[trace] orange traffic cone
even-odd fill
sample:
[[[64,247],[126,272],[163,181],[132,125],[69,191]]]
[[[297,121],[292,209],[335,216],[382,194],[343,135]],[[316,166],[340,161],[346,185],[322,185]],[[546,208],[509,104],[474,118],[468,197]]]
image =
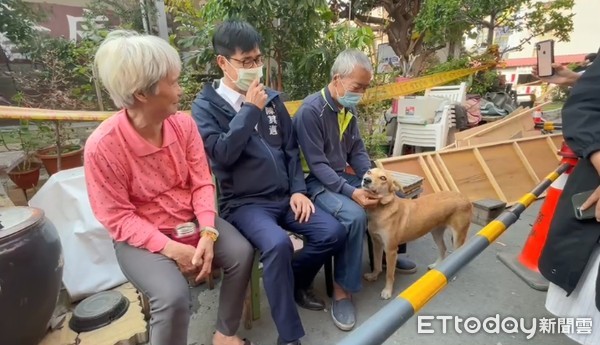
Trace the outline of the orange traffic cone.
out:
[[[556,179],[547,190],[546,197],[522,251],[518,257],[511,256],[506,253],[498,253],[497,257],[502,262],[534,289],[544,291],[548,290],[548,281],[539,273],[538,262],[546,241],[550,225],[560,196],[570,173],[577,162],[577,157],[569,147],[563,142],[558,155],[562,156],[561,164],[569,163],[572,167]]]

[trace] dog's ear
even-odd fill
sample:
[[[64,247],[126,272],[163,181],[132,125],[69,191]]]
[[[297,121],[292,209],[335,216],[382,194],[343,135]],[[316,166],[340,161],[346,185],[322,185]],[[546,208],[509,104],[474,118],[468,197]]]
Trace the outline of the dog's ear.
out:
[[[402,185],[394,178],[390,176],[391,182],[391,187],[390,187],[392,192],[397,192],[402,190]]]

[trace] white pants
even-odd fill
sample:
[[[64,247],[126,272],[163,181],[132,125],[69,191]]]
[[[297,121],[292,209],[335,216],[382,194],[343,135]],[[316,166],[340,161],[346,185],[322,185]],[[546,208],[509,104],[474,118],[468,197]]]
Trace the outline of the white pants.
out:
[[[596,283],[600,261],[600,244],[593,251],[580,280],[576,288],[568,298],[565,291],[556,285],[551,283],[548,290],[546,302],[546,307],[549,312],[560,318],[573,318],[573,322],[576,323],[578,318],[592,318],[592,330],[591,334],[583,334],[579,333],[576,324],[571,333],[565,334],[570,338],[580,344],[587,345],[595,345],[600,344],[600,313],[597,308],[595,302],[596,288]]]

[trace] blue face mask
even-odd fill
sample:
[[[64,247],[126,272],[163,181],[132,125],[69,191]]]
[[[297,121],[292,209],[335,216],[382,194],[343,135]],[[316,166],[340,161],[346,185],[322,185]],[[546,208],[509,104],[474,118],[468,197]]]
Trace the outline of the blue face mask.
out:
[[[338,96],[338,102],[343,106],[347,108],[351,108],[356,107],[361,100],[363,96],[363,93],[348,91],[343,83],[342,84],[342,85],[345,91],[345,94],[341,97]]]

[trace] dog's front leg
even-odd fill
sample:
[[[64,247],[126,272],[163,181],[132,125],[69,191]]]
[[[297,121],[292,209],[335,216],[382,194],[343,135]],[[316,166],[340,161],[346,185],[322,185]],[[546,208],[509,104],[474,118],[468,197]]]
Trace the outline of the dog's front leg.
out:
[[[388,299],[391,298],[395,276],[396,262],[397,256],[397,252],[396,248],[386,248],[386,283],[384,288],[381,293],[381,297],[384,299]]]
[[[383,244],[381,239],[379,235],[370,232],[370,235],[373,242],[373,258],[374,262],[373,265],[374,269],[373,272],[364,274],[364,278],[368,281],[375,281],[378,277],[382,270],[383,248]]]

